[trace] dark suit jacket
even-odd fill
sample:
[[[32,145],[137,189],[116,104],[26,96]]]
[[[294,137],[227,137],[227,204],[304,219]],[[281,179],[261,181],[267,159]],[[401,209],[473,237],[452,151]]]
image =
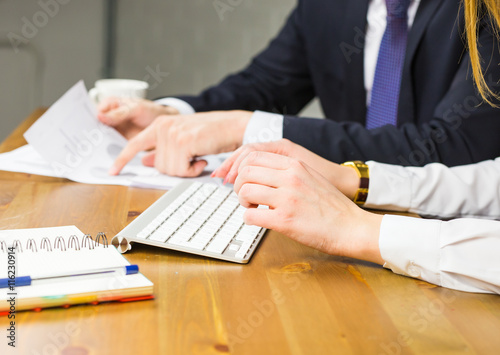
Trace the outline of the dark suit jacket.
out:
[[[278,35],[262,53],[255,57],[250,66],[197,96],[180,96],[198,111],[241,109],[270,111],[285,114],[283,131],[285,137],[333,161],[340,162],[354,159],[369,160],[406,165],[419,165],[439,161],[451,166],[475,162],[500,156],[500,111],[484,104],[477,94],[471,76],[470,60],[464,44],[463,13],[460,9],[461,0],[422,0],[410,32],[402,80],[397,127],[387,126],[369,131],[364,128],[366,112],[366,93],[364,87],[363,49],[368,0],[301,0]],[[480,31],[481,53],[485,63],[487,81],[494,84],[497,91],[500,77],[500,58],[498,44],[490,29],[483,26]],[[293,117],[315,96],[319,97],[326,120]]]

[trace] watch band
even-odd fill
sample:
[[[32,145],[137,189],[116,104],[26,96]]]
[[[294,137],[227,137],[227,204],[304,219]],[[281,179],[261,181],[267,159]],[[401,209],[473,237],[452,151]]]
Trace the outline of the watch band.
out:
[[[360,178],[360,184],[358,189],[354,196],[353,201],[358,205],[363,205],[366,201],[368,196],[369,186],[369,168],[364,162],[360,161],[348,161],[340,165],[344,166],[348,166],[356,170],[357,173]]]

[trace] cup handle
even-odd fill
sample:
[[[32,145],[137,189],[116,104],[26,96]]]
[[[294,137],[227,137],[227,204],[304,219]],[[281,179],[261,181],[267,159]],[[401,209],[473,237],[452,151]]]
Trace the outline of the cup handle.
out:
[[[99,101],[98,98],[98,92],[97,88],[92,88],[89,92],[89,96],[93,102],[97,105]]]

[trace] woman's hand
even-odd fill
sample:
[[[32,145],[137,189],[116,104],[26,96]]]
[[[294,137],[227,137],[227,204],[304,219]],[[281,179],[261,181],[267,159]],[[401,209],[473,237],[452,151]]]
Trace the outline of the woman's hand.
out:
[[[347,198],[324,177],[306,164],[296,159],[273,153],[253,151],[247,154],[239,164],[239,170],[234,187],[241,204],[249,209],[244,213],[244,219],[247,224],[260,226],[280,232],[301,243],[326,253],[351,257],[383,264],[378,244],[380,225],[382,217],[362,210]],[[269,209],[257,209],[258,204],[269,206]]]
[[[212,177],[224,178],[226,183],[234,183],[238,175],[242,162],[253,152],[259,151],[273,153],[289,157],[301,161],[316,171],[320,172],[328,181],[340,190],[343,194],[352,199],[359,187],[360,180],[355,170],[349,167],[342,166],[329,161],[294,143],[286,139],[274,142],[249,144],[243,146],[238,149],[217,169],[213,172]]]
[[[101,122],[118,130],[122,135],[128,139],[134,138],[137,134],[147,127],[160,115],[172,115],[180,113],[175,108],[160,105],[148,100],[137,98],[125,98],[111,97],[102,101],[98,106],[98,118]]]

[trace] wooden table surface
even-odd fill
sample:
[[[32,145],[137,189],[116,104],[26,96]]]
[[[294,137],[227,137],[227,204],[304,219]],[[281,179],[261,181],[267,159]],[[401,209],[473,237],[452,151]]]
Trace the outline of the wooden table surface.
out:
[[[125,254],[130,262],[139,264],[143,274],[154,282],[155,300],[127,303],[113,303],[17,313],[17,349],[8,349],[6,335],[7,317],[0,318],[0,353],[29,354],[290,354],[445,354],[467,353],[500,354],[500,298],[494,295],[470,294],[437,287],[428,283],[397,275],[376,265],[351,259],[326,255],[301,245],[275,232],[268,232],[249,264],[239,265],[136,244],[131,252]],[[86,185],[59,179],[16,173],[0,172],[0,229],[8,229],[75,225],[84,232],[94,235],[101,231],[112,237],[161,195],[163,191],[111,186]],[[43,111],[37,109],[0,147],[1,153],[25,144],[22,134]]]

